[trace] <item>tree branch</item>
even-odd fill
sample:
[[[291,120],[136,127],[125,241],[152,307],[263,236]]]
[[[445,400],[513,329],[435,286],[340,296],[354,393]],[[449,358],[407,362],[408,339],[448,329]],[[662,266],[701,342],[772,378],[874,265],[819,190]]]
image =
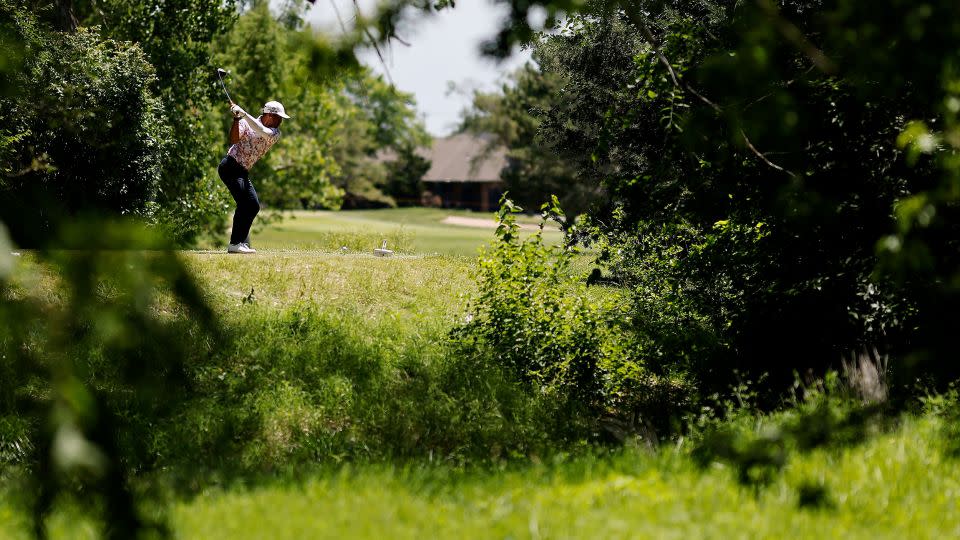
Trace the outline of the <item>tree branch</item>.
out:
[[[73,11],[73,0],[57,0],[58,10],[58,17],[61,28],[63,31],[72,33],[76,31],[78,26],[78,22]]]
[[[663,52],[659,42],[651,31],[643,15],[631,10],[626,10],[630,19],[639,29],[644,39],[649,45],[660,61],[667,69],[674,86],[682,91],[686,91],[693,95],[717,113],[724,112],[721,107],[695,90],[692,86],[681,80],[669,60]],[[755,147],[741,127],[740,133],[748,149],[765,164],[775,170],[786,174],[796,178],[796,174],[773,162]]]
[[[645,18],[640,14],[632,11],[628,11],[628,16],[639,28],[644,39],[650,46],[660,61],[667,69],[673,83],[678,89],[685,90],[693,95],[710,107],[716,112],[721,112],[721,108],[710,100],[698,92],[688,84],[681,82],[680,77],[676,72],[671,63],[662,51],[659,42],[650,30]]]
[[[373,35],[369,31],[366,25],[361,24],[361,28],[373,47],[380,61],[387,79],[391,86],[395,86],[386,63],[383,55]],[[353,0],[355,8],[358,23],[361,23],[361,11],[357,0]]]
[[[764,163],[768,166],[776,170],[784,173],[788,175],[792,178],[797,178],[796,174],[769,160],[766,155],[760,152],[752,143],[742,128],[739,129],[740,133],[744,141],[753,154],[754,154]]]

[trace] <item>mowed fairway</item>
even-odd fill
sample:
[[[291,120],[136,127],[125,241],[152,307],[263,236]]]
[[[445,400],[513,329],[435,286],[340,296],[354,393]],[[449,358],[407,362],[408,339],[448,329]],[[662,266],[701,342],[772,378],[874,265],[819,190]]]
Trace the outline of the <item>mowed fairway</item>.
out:
[[[301,211],[285,213],[283,220],[254,231],[252,242],[258,249],[295,249],[332,251],[347,247],[349,251],[370,252],[384,240],[388,241],[388,248],[407,253],[452,255],[474,257],[481,246],[488,244],[494,238],[495,222],[493,213],[424,208],[340,211]],[[489,222],[488,227],[456,225],[443,222],[450,217]],[[544,232],[544,239],[549,243],[559,242],[563,236],[552,223]],[[517,220],[529,227],[525,232],[529,234],[538,219],[524,216]]]

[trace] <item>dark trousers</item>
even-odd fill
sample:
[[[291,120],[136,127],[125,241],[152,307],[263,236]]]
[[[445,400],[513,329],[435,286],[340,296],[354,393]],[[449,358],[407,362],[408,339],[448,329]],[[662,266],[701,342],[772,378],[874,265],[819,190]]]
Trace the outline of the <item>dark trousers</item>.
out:
[[[233,224],[230,244],[237,244],[243,242],[249,243],[249,233],[253,220],[260,210],[260,203],[255,189],[249,178],[249,172],[232,157],[228,155],[221,162],[218,168],[219,176],[229,190],[237,205],[233,220]]]

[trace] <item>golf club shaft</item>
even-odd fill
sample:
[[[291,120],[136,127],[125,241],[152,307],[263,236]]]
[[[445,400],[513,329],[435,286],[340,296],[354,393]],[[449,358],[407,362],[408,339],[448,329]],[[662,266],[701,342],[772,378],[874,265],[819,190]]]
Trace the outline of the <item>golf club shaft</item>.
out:
[[[231,104],[231,105],[234,104],[225,86],[225,84],[219,72],[218,71],[218,76],[219,80],[228,100]]]

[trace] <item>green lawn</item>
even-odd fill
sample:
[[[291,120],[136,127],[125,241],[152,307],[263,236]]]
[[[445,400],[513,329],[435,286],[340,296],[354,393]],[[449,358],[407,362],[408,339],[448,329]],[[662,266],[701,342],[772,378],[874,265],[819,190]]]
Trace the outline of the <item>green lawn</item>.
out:
[[[341,211],[337,212],[319,211],[301,211],[285,213],[283,220],[253,232],[252,241],[256,248],[278,249],[299,249],[333,251],[345,246],[352,252],[370,253],[384,239],[388,241],[388,248],[409,253],[466,256],[476,256],[479,248],[493,239],[494,228],[481,228],[444,224],[443,219],[449,216],[493,220],[495,214],[425,208],[402,208],[396,209]],[[554,225],[545,232],[545,239],[553,244],[560,241],[561,235]],[[522,216],[518,221],[527,225],[539,222],[535,217]]]

